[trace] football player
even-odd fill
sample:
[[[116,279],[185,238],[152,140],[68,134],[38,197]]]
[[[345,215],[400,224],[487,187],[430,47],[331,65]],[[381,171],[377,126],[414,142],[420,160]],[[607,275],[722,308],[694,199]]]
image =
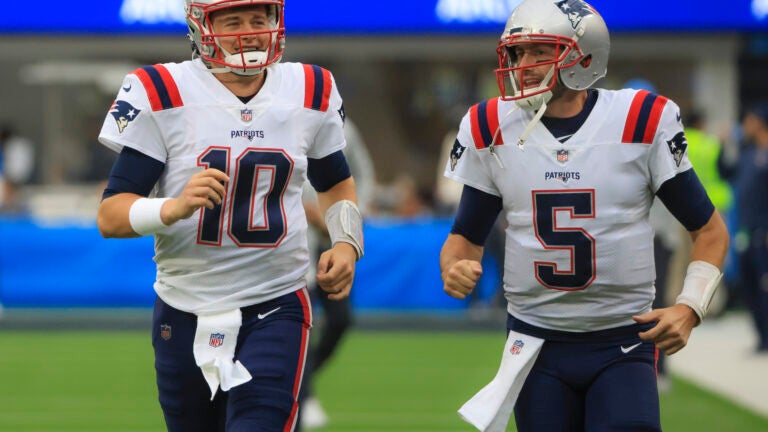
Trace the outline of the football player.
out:
[[[499,212],[506,218],[506,249],[503,282],[508,305],[507,328],[509,335],[505,358],[531,359],[525,367],[503,361],[496,383],[517,367],[509,382],[520,382],[519,396],[511,383],[499,396],[502,405],[511,399],[518,431],[606,431],[610,430],[661,431],[654,361],[658,349],[670,355],[685,347],[693,328],[706,316],[728,245],[728,231],[689,163],[679,106],[667,98],[647,91],[590,89],[606,72],[610,46],[608,29],[598,12],[582,0],[525,0],[513,11],[499,40],[497,77],[501,96],[473,105],[463,119],[445,175],[465,184],[455,222],[439,256],[445,293],[461,300],[471,293],[481,273],[482,246]],[[694,244],[681,295],[672,307],[651,310],[654,295],[653,234],[647,215],[657,195],[689,232]],[[506,424],[491,420],[472,423],[484,430],[505,430]],[[463,412],[466,420],[483,417],[481,410]]]
[[[356,205],[355,184],[341,149],[345,148],[342,101],[331,72],[317,66],[280,62],[284,49],[284,0],[184,0],[193,52],[193,60],[142,67],[127,75],[103,125],[99,140],[119,153],[98,211],[98,226],[103,236],[123,238],[154,234],[157,276],[154,288],[157,294],[152,330],[159,399],[169,432],[293,431],[297,420],[297,396],[301,382],[312,320],[305,279],[309,266],[306,217],[302,205],[302,184],[308,179],[316,190],[333,245],[318,258],[317,283],[333,300],[348,297],[357,259],[363,256],[362,221]]]

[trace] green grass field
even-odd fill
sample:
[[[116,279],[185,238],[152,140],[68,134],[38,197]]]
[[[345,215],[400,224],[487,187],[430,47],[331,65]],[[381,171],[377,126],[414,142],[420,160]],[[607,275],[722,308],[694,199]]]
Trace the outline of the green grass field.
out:
[[[144,332],[55,332],[21,331],[17,332],[0,332],[0,431],[15,432],[163,432],[164,428],[154,385],[152,352],[148,334]],[[490,333],[441,333],[365,332],[360,331],[349,334],[335,360],[316,378],[317,393],[331,418],[331,424],[321,432],[342,431],[369,432],[400,431],[441,432],[474,430],[457,417],[457,408],[494,375],[503,342],[502,336]],[[768,431],[768,420],[684,381],[674,380],[672,390],[662,396],[663,425],[666,431]]]

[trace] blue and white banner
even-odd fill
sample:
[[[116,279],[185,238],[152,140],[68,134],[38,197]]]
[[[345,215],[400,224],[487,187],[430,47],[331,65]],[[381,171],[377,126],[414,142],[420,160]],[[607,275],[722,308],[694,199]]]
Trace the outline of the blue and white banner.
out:
[[[522,0],[391,0],[387,2],[368,2],[356,0],[328,0],[324,2],[305,0],[286,0],[287,30],[289,34],[340,34],[445,34],[500,33],[510,12]],[[23,2],[7,2],[0,17],[0,34],[122,34],[126,33],[149,34],[184,34],[186,30],[182,0],[83,0],[67,3],[51,0],[39,0],[34,3],[34,13],[30,12],[31,4]],[[602,14],[612,32],[686,32],[733,31],[768,32],[768,0],[734,0],[726,4],[709,0],[648,0],[632,3],[613,0],[591,0],[591,4]]]

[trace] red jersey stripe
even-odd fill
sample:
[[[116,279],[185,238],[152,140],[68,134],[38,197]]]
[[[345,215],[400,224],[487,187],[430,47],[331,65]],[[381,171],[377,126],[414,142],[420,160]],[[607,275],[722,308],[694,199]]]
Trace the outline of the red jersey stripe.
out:
[[[647,125],[643,137],[643,143],[648,144],[652,144],[658,127],[663,110],[668,100],[666,97],[658,96],[655,100],[651,109]]]
[[[153,81],[147,72],[143,68],[139,68],[132,72],[139,78],[146,91],[150,104],[152,111],[159,111],[163,109],[162,103],[160,99],[160,96],[155,86]]]
[[[643,101],[651,93],[646,90],[639,90],[636,94],[631,104],[629,112],[626,120],[622,138],[622,143],[632,143],[634,132],[636,128],[640,113]]]

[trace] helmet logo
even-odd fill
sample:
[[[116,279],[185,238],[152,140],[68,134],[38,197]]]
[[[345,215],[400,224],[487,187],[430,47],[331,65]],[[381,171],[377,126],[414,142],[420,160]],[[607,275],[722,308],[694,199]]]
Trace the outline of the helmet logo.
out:
[[[578,28],[582,20],[585,16],[593,14],[593,10],[589,6],[589,5],[579,0],[561,0],[555,4],[569,19],[574,30]]]

